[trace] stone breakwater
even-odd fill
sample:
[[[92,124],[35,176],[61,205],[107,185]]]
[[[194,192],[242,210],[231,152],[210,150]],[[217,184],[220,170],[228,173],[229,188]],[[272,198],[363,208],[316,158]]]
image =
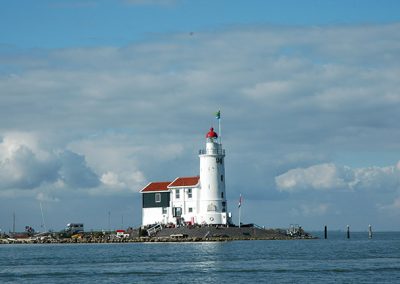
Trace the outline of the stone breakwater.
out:
[[[76,235],[70,238],[60,238],[56,234],[34,238],[18,239],[6,238],[0,239],[0,244],[29,243],[36,243],[40,244],[51,243],[69,244],[82,243],[120,243],[143,242],[213,242],[243,240],[282,240],[305,239],[314,239],[314,237],[306,233],[298,236],[290,236],[286,234],[286,231],[278,229],[264,229],[253,227],[240,228],[236,227],[201,227],[197,228],[181,227],[179,228],[165,228],[151,236],[147,236],[144,232],[139,229],[135,229],[130,232],[129,237],[121,238],[112,233],[103,234],[101,233],[92,233],[88,232],[83,234]]]

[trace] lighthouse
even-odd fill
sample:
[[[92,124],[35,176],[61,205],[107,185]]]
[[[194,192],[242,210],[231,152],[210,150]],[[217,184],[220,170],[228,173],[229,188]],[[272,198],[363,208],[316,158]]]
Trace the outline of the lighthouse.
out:
[[[228,225],[230,222],[230,214],[227,214],[227,207],[225,185],[225,166],[224,161],[225,155],[225,151],[222,147],[221,140],[218,140],[218,135],[212,127],[206,134],[205,148],[199,151],[200,169],[200,174],[195,176],[183,177],[178,177],[171,181],[165,181],[151,182],[139,191],[142,193],[142,225],[151,225],[155,224],[174,225],[178,226],[185,225]]]
[[[225,151],[222,147],[222,145],[218,140],[218,135],[212,127],[206,135],[206,148],[199,151],[200,167],[200,183],[201,187],[199,205],[199,218],[201,223],[214,224],[227,224],[227,206],[225,188],[225,172],[224,163]]]

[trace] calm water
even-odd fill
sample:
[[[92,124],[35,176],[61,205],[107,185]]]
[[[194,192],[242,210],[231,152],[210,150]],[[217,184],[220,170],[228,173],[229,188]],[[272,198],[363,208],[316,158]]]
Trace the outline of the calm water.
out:
[[[0,283],[70,283],[74,282],[119,283],[267,283],[400,283],[400,233],[375,233],[373,239],[367,239],[367,233],[353,233],[350,240],[345,239],[345,232],[341,233],[329,233],[329,240],[269,241],[241,241],[218,243],[157,243],[52,245],[0,245]]]

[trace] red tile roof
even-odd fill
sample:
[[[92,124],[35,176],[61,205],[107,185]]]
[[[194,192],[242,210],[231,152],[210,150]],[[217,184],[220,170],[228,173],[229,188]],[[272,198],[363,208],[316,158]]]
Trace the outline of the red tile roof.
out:
[[[194,187],[198,185],[200,177],[198,176],[194,176],[196,177],[180,177],[176,178],[173,182],[167,181],[169,182],[151,182],[146,186],[142,189],[139,191],[142,193],[148,192],[152,192],[169,191],[171,187],[172,188],[181,187]]]
[[[168,191],[168,185],[172,183],[169,181],[167,182],[151,182],[145,187],[139,192],[153,192],[164,191]]]
[[[168,188],[181,187],[194,187],[197,185],[198,185],[200,177],[198,176],[194,176],[196,177],[179,177],[175,179],[172,183],[168,185]]]

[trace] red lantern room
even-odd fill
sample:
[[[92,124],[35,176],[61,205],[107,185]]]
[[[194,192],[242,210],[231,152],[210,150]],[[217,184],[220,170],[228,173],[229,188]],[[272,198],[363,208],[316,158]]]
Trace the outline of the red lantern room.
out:
[[[216,132],[214,132],[214,128],[211,127],[209,132],[207,133],[206,138],[218,138],[218,136]]]

